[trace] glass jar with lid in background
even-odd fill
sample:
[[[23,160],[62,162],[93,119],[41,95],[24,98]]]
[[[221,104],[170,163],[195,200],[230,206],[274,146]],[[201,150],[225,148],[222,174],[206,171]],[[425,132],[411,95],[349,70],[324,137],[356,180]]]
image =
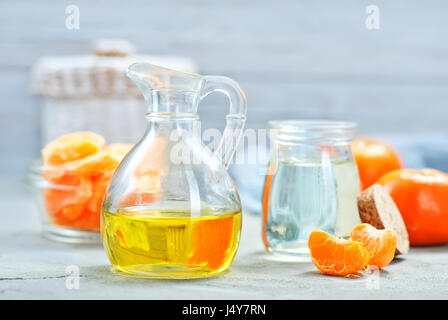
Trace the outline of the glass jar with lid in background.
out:
[[[93,43],[92,53],[77,55],[61,55],[40,57],[31,70],[31,89],[34,94],[40,96],[41,134],[41,147],[65,134],[81,131],[92,131],[103,136],[108,143],[136,143],[146,129],[146,123],[142,116],[147,110],[142,96],[131,80],[126,75],[127,67],[136,62],[149,62],[176,70],[193,73],[198,72],[198,67],[195,61],[183,56],[157,55],[137,54],[135,46],[131,43],[123,39],[99,39]]]
[[[66,160],[56,163],[49,161],[42,153],[42,158],[30,165],[29,170],[28,181],[34,192],[41,219],[43,235],[53,240],[74,243],[101,243],[99,230],[102,199],[114,172],[120,161],[144,133],[146,125],[144,118],[146,107],[143,97],[134,84],[125,74],[129,65],[138,61],[146,61],[186,72],[196,72],[198,68],[196,63],[187,57],[176,56],[136,54],[134,45],[123,39],[100,39],[94,44],[92,53],[79,55],[48,56],[40,58],[32,68],[31,77],[31,87],[34,94],[41,96],[40,107],[41,146],[44,152],[46,146],[52,145],[50,153]]]
[[[269,121],[271,142],[271,156],[265,181],[262,202],[262,230],[263,240],[267,251],[286,258],[291,258],[295,260],[309,260],[309,253],[307,243],[309,235],[313,229],[318,228],[339,237],[348,237],[353,227],[360,223],[360,219],[357,207],[357,195],[360,190],[358,172],[351,150],[351,141],[354,136],[357,125],[351,122],[327,121],[292,121]]]

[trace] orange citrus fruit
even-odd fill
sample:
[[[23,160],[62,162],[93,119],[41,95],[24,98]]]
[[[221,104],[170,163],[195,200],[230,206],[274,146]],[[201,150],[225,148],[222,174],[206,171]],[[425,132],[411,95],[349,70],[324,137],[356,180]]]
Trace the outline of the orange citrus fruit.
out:
[[[314,229],[309,236],[308,244],[312,261],[317,268],[325,274],[343,276],[353,274],[367,267],[370,259],[370,255],[366,248],[359,242],[337,238],[319,229]]]
[[[350,237],[351,240],[361,242],[370,254],[370,258],[369,265],[373,265],[382,268],[390,263],[393,259],[395,254],[397,242],[397,234],[393,230],[387,229],[379,230],[367,223],[361,223],[352,230]]]
[[[408,232],[411,245],[430,245],[448,243],[448,174],[434,169],[423,169],[419,170],[411,169],[402,169],[394,171],[388,173],[379,179],[378,183],[382,185],[391,196],[399,209],[402,216]]]
[[[43,160],[45,165],[55,166],[63,164],[67,162],[77,160],[93,154],[100,150],[105,145],[105,139],[101,136],[92,132],[77,132],[65,135],[64,135],[54,141],[49,143],[43,148],[42,153]]]
[[[358,168],[362,190],[364,190],[375,183],[376,183],[379,178],[386,173],[403,167],[401,157],[394,147],[383,141],[368,137],[358,137],[352,141],[352,151]]]

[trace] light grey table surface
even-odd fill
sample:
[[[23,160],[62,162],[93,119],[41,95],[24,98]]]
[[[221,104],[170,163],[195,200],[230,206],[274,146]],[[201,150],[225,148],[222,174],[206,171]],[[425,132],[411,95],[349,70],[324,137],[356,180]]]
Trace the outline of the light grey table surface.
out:
[[[413,248],[409,254],[395,261],[379,273],[374,273],[358,278],[342,278],[321,275],[311,263],[283,262],[275,260],[264,252],[260,234],[260,218],[250,215],[244,216],[242,237],[238,253],[232,266],[226,274],[213,278],[193,280],[154,280],[128,277],[115,274],[110,271],[110,265],[106,256],[101,247],[91,246],[78,246],[52,242],[41,237],[38,218],[31,194],[24,185],[16,181],[2,179],[0,183],[0,205],[2,218],[0,224],[0,299],[377,299],[430,299],[448,299],[448,246]],[[80,268],[80,289],[66,289],[66,267],[74,264]]]

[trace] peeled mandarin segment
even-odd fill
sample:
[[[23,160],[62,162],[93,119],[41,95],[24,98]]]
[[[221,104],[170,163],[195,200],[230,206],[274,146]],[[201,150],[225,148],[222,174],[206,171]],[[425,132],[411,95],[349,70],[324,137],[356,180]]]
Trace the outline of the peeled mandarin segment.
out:
[[[68,205],[63,207],[59,212],[52,217],[52,221],[57,225],[62,226],[74,228],[74,224],[77,220],[82,214],[85,207],[81,204],[71,204],[73,205]]]
[[[339,239],[319,229],[316,229],[311,232],[308,242],[308,244],[312,261],[317,268],[324,273],[331,275],[344,276],[356,273],[361,270],[367,267],[370,257],[370,256],[367,250],[361,243],[354,241]]]
[[[99,219],[101,212],[102,202],[110,181],[110,178],[99,178],[94,180],[93,185],[93,193],[91,198],[87,201],[86,206],[86,211],[92,216],[97,216],[98,218],[93,220],[99,222]],[[99,228],[99,224],[94,226]]]
[[[57,224],[73,228],[85,230],[99,230],[100,226],[101,204],[110,179],[105,179],[97,178],[92,181],[91,197],[82,200],[78,199],[77,203],[69,205],[64,205],[61,209],[55,216],[54,222]]]
[[[101,207],[101,203],[105,193],[106,193],[110,180],[110,178],[105,179],[101,178],[97,178],[99,179],[94,180],[93,191],[92,197],[88,200],[92,203],[88,203],[88,209],[94,212],[96,211],[100,211]]]
[[[111,154],[105,150],[102,150],[94,154],[85,158],[72,162],[66,165],[72,170],[77,171],[82,175],[83,174],[87,175],[90,174],[97,175],[104,171],[108,171],[116,169],[120,162],[120,161],[116,156]]]
[[[62,189],[46,189],[44,193],[44,198],[45,206],[55,224],[79,229],[98,230],[100,225],[100,216],[102,200],[107,189],[108,184],[113,173],[113,171],[108,175],[104,172],[100,173],[96,179],[89,176],[79,176],[74,174],[86,173],[71,171],[71,174],[65,176],[57,181],[58,185],[66,187],[70,184],[74,187],[68,190]]]
[[[76,220],[72,223],[72,227],[79,229],[86,230],[99,230],[100,226],[100,214],[98,211],[93,213],[90,211],[85,207],[81,216]]]
[[[113,144],[103,148],[103,149],[96,153],[85,158],[69,163],[68,165],[72,170],[93,171],[108,171],[115,170],[118,166],[127,153],[132,147],[132,145],[124,144]]]
[[[76,221],[81,218],[85,209],[85,205],[92,194],[92,187],[90,179],[85,178],[81,180],[79,185],[67,190],[63,189],[45,189],[43,197],[45,207],[50,217],[50,219],[54,224],[62,226],[73,227]]]
[[[100,226],[100,216],[99,211],[96,210],[93,212],[88,209],[88,205],[80,203],[81,204],[76,204],[64,206],[63,208],[52,217],[52,221],[57,225],[78,229],[87,230],[99,230]]]
[[[67,220],[72,221],[77,219],[82,213],[84,209],[84,205],[82,204],[72,204],[63,207],[60,213],[60,216]]]
[[[82,178],[76,177],[76,179],[65,181],[67,184],[62,185],[68,189],[57,188],[49,188],[44,191],[44,201],[47,211],[54,215],[65,207],[65,206],[79,204],[79,203],[84,204],[87,200],[92,194],[92,184],[90,179],[86,178]]]
[[[42,172],[42,177],[47,181],[53,184],[62,184],[62,185],[66,184],[63,180],[76,176],[69,170],[64,169],[66,168],[51,168],[47,169],[43,169]]]
[[[113,170],[109,171],[66,170],[66,174],[56,179],[52,179],[52,183],[65,187],[69,187],[69,189],[55,188],[49,188],[44,191],[44,200],[45,206],[53,222],[57,225],[86,230],[98,230],[100,225],[100,216],[102,200],[110,180],[113,174]]]
[[[104,138],[101,136],[92,132],[77,132],[75,133],[67,134],[46,145],[42,151],[42,157],[45,165],[56,166],[63,164],[67,162],[77,160],[93,154],[99,151],[104,146],[105,142]]]
[[[387,265],[393,260],[395,253],[397,242],[397,235],[394,231],[387,229],[379,230],[369,224],[363,223],[355,227],[352,231],[350,237],[351,240],[361,242],[366,248],[370,255],[369,265],[373,265],[382,268]]]
[[[80,186],[85,179],[78,172],[71,170],[61,168],[57,170],[47,170],[43,172],[43,178],[49,182],[56,185],[65,186]]]
[[[90,198],[86,202],[83,213],[73,225],[78,228],[88,230],[99,230],[100,226],[100,221],[102,202],[107,189],[114,172],[114,169],[109,171],[103,171],[98,175],[92,178],[92,194]]]
[[[45,190],[44,195],[45,206],[53,222],[59,225],[88,230],[98,230],[100,226],[100,217],[102,201],[114,171],[133,145],[128,144],[112,144],[104,147],[105,142],[103,137],[91,132],[79,132],[63,136],[49,144],[42,150],[43,163],[48,167],[43,170],[43,177],[52,184],[74,187],[68,190],[54,188]]]

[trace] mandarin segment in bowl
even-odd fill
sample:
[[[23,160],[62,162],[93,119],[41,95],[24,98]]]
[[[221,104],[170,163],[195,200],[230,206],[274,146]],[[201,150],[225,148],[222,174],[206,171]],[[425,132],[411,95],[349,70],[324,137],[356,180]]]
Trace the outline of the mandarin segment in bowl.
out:
[[[132,145],[124,144],[112,144],[104,147],[104,148],[93,154],[84,158],[66,163],[65,167],[72,171],[77,171],[81,175],[87,175],[98,176],[100,172],[115,170],[118,166],[127,153],[132,147]]]
[[[81,159],[66,164],[71,170],[76,171],[81,175],[93,175],[95,176],[103,171],[108,171],[116,169],[121,160],[115,155],[111,154],[107,151],[103,149],[94,154],[82,159]]]
[[[109,183],[111,179],[111,175],[109,176],[96,178],[93,181],[92,195],[86,204],[86,210],[91,211],[89,212],[93,215],[97,214],[102,211],[101,210],[102,202],[105,192],[106,193]]]
[[[370,255],[369,265],[373,265],[382,268],[388,265],[394,259],[397,242],[397,234],[393,230],[387,229],[379,230],[367,223],[362,223],[355,227],[351,232],[350,239],[362,243],[369,253]]]
[[[308,244],[312,261],[317,268],[324,273],[330,275],[344,276],[357,273],[359,271],[367,267],[370,259],[370,255],[365,247],[359,242],[349,240],[339,239],[319,229],[314,229],[309,236]]]
[[[86,131],[88,132],[77,132],[65,135],[51,142],[44,147],[42,151],[42,157],[45,165],[50,166],[57,166],[65,163],[83,158],[98,152],[105,144],[105,139],[101,136],[95,133]]]
[[[91,197],[92,193],[92,183],[90,179],[77,177],[77,179],[74,179],[69,182],[67,179],[66,184],[63,185],[64,188],[47,188],[44,193],[44,197],[46,208],[52,215],[59,211],[65,206],[80,203],[84,203]]]
[[[118,143],[104,146],[104,138],[92,132],[78,132],[63,136],[47,145],[42,152],[44,167],[42,172],[43,178],[50,183],[51,187],[46,188],[43,195],[45,207],[52,222],[61,226],[87,230],[98,230],[100,226],[100,217],[102,200],[115,170],[133,145]]]
[[[52,222],[59,225],[66,226],[71,226],[73,222],[82,215],[85,205],[90,197],[92,196],[92,181],[88,178],[79,178],[78,182],[71,185],[65,185],[64,188],[48,188],[44,191],[43,196],[44,204]]]

